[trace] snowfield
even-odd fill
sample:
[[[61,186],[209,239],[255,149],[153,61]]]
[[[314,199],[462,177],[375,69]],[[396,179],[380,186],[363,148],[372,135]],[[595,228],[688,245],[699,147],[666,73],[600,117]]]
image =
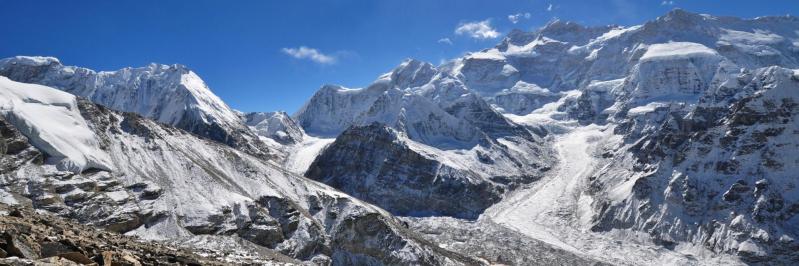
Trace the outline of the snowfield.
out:
[[[107,154],[99,148],[99,143],[96,136],[90,129],[78,110],[76,99],[74,95],[44,86],[14,82],[5,77],[0,76],[0,115],[7,117],[16,127],[20,128],[33,145],[51,155],[50,161],[61,170],[66,170],[78,173],[89,168],[108,170],[112,169],[110,160]]]
[[[670,42],[668,43],[654,44],[648,47],[646,53],[639,59],[643,62],[661,59],[686,58],[700,56],[716,56],[719,54],[714,50],[709,48],[701,44],[689,42]]]

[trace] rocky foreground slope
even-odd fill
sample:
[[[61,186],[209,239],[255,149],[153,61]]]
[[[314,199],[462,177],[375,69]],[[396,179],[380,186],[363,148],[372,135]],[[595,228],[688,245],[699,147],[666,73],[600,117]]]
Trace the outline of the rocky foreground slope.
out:
[[[83,265],[87,264],[108,265],[162,265],[167,264],[190,265],[225,265],[248,264],[275,265],[300,265],[301,262],[279,254],[247,256],[243,253],[231,254],[209,249],[191,249],[154,242],[145,242],[137,238],[100,230],[95,227],[84,225],[56,216],[38,213],[31,209],[20,206],[11,206],[0,204],[0,244],[0,264],[7,265]]]

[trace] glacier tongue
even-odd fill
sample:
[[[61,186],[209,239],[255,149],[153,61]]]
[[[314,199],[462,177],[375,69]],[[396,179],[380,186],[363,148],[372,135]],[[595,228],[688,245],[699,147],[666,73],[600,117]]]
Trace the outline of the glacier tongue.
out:
[[[28,138],[34,146],[50,156],[49,160],[57,165],[58,169],[71,171],[78,173],[91,168],[103,170],[112,170],[112,164],[108,155],[100,148],[100,144],[96,136],[81,115],[74,95],[52,89],[44,86],[14,82],[5,77],[0,76],[0,115],[4,116]]]

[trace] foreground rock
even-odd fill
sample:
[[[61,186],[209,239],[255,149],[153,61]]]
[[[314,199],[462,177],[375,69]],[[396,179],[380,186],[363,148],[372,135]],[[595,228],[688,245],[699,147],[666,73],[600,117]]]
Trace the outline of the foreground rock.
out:
[[[108,265],[162,265],[166,264],[189,265],[221,265],[246,264],[287,265],[300,264],[299,261],[277,254],[273,256],[246,257],[212,250],[190,249],[158,243],[143,241],[135,237],[126,236],[80,224],[74,221],[50,215],[38,213],[31,209],[0,204],[0,264],[9,265],[72,265],[85,264]]]

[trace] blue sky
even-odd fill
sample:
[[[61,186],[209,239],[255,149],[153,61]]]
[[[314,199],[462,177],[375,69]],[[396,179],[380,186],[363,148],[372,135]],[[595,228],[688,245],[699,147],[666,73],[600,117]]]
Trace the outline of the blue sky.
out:
[[[533,30],[556,18],[578,22],[585,25],[635,25],[655,18],[676,7],[695,12],[751,18],[766,15],[799,15],[799,4],[795,1],[634,1],[630,0],[584,1],[496,0],[487,1],[465,0],[440,1],[426,0],[387,0],[197,1],[16,1],[0,0],[0,57],[19,55],[43,55],[59,57],[64,64],[88,67],[97,70],[114,70],[128,66],[142,66],[152,62],[187,65],[201,76],[217,94],[232,107],[244,111],[284,110],[292,114],[323,84],[338,84],[350,87],[366,86],[380,74],[388,71],[406,58],[416,58],[434,63],[495,45],[511,28]]]

